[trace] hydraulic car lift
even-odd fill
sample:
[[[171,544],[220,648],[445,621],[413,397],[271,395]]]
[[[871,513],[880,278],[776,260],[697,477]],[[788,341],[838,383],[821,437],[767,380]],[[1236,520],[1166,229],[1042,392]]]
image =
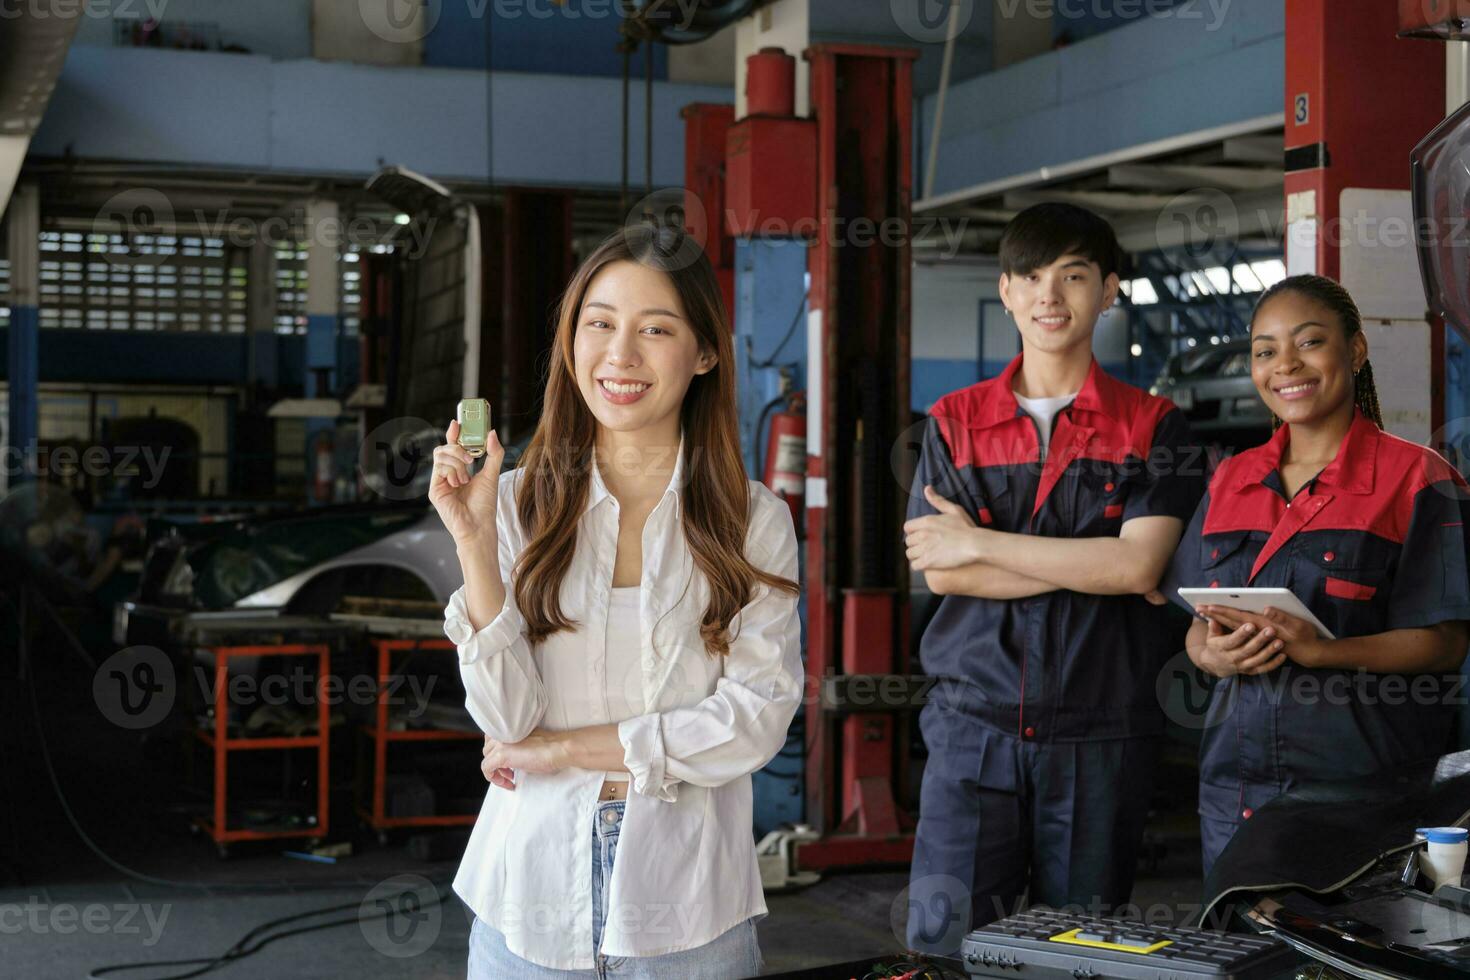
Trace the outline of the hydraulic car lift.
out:
[[[699,137],[686,140],[687,193],[710,219],[707,248],[723,267],[732,261],[723,234],[735,236],[735,314],[743,396],[765,384],[760,368],[804,371],[808,405],[805,496],[807,671],[803,755],[806,824],[818,837],[799,829],[794,846],[796,868],[808,871],[858,864],[905,863],[911,859],[914,821],[901,805],[908,713],[919,705],[909,694],[907,567],[900,544],[913,463],[892,452],[911,423],[909,388],[911,146],[913,49],[818,43],[802,53],[810,66],[812,120],[792,116],[789,102],[755,90],[770,78],[751,71],[751,114],[735,122],[712,106],[690,106],[684,116]],[[806,345],[788,343],[800,322],[802,280],[806,277]],[[724,180],[712,179],[714,156],[723,150]],[[863,686],[899,697],[857,697]],[[779,52],[764,51],[750,60],[782,61]],[[750,349],[770,352],[764,362],[751,356]]]

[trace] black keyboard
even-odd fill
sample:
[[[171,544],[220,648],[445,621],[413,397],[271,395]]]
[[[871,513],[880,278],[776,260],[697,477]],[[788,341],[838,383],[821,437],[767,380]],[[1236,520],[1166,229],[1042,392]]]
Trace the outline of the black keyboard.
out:
[[[971,932],[961,944],[961,957],[971,977],[1019,977],[1031,980],[1274,980],[1290,970],[1298,955],[1277,939],[1191,928],[1153,926],[1121,919],[1097,918],[1038,907]]]

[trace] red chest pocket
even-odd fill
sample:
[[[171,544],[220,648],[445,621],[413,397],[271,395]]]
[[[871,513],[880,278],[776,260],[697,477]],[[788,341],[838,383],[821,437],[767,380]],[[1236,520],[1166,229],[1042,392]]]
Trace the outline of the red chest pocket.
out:
[[[1374,596],[1377,590],[1376,586],[1356,582],[1328,575],[1325,579],[1325,591],[1327,595],[1342,599],[1361,600],[1369,600]]]

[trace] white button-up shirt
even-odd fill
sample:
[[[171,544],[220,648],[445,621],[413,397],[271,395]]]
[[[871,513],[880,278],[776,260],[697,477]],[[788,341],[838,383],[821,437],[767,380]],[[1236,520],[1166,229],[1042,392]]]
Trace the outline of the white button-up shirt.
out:
[[[608,956],[652,956],[701,946],[748,918],[767,915],[754,844],[751,776],[778,754],[801,702],[804,684],[796,597],[756,581],[750,601],[731,622],[728,657],[708,655],[698,630],[710,589],[687,544],[680,517],[685,472],[683,435],[669,485],[643,527],[639,636],[641,670],[625,681],[640,686],[645,713],[617,723],[631,780],[611,881],[601,952]],[[575,655],[545,656],[549,643],[530,644],[509,575],[525,541],[514,498],[523,470],[500,474],[497,520],[499,560],[507,597],[499,616],[476,633],[468,621],[462,586],[446,608],[445,634],[456,644],[471,716],[492,739],[516,743],[538,726],[559,731],[607,722],[587,705],[605,705],[606,623],[618,536],[619,508],[593,460],[586,508],[579,521],[575,555],[561,585],[560,604],[582,641]],[[592,823],[605,771],[569,768],[552,775],[515,771],[516,790],[489,787],[453,886],[478,917],[504,934],[512,953],[549,969],[592,969]],[[788,504],[763,485],[749,480],[750,516],[744,553],[758,568],[797,581],[797,540]]]

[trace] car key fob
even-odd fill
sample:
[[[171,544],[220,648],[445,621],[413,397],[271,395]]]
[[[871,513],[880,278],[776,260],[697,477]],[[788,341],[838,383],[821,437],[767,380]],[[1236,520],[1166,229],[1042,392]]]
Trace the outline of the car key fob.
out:
[[[460,425],[459,444],[473,457],[477,458],[484,455],[490,426],[491,410],[488,400],[482,398],[462,399],[457,406],[457,419]]]

